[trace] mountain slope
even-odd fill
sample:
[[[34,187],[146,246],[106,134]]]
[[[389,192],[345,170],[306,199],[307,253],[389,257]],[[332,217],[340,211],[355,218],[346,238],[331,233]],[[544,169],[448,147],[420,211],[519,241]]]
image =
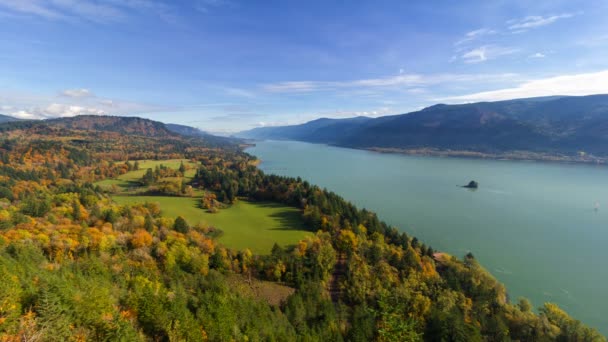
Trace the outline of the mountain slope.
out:
[[[352,119],[336,120],[322,128],[322,135],[309,123],[296,126],[274,127],[243,132],[240,136],[259,139],[288,139],[333,144],[341,146],[359,148],[383,148],[412,149],[429,148],[447,150],[462,150],[489,153],[499,153],[509,151],[527,151],[543,153],[556,153],[575,154],[582,151],[608,157],[608,95],[593,95],[580,97],[548,97],[453,105],[439,104],[411,113],[357,121]]]
[[[188,137],[201,138],[205,140],[209,143],[218,145],[229,144],[234,144],[243,143],[240,139],[229,137],[217,136],[206,132],[197,128],[189,126],[178,124],[164,124],[169,131]]]
[[[8,115],[0,114],[0,123],[12,122],[17,121],[22,121],[22,119],[16,118]]]
[[[169,123],[164,125],[169,129],[167,130],[186,136],[203,136],[208,135],[207,133],[197,128],[189,126],[178,124],[173,124]]]
[[[67,118],[61,118],[45,120],[46,123],[52,126],[70,129],[94,131],[108,131],[120,133],[147,136],[164,137],[176,135],[176,133],[171,132],[163,123],[137,117],[102,116],[98,115],[83,115]]]
[[[306,124],[278,127],[264,127],[256,128],[252,130],[239,133],[237,136],[245,138],[256,139],[298,140],[304,141],[328,143],[336,143],[336,131],[340,131],[343,135],[355,130],[365,123],[373,119],[366,117],[356,117],[345,119],[336,119],[322,118],[305,123]]]

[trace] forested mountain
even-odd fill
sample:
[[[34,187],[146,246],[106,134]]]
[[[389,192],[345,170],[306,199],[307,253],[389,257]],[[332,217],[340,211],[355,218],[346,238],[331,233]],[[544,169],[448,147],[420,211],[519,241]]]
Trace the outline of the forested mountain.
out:
[[[81,115],[79,116],[45,120],[45,123],[51,126],[79,130],[102,131],[108,131],[127,134],[131,134],[147,136],[164,137],[176,135],[168,129],[163,123],[137,117],[102,116],[100,115]]]
[[[416,112],[372,119],[364,118],[358,119],[330,120],[332,124],[318,128],[316,121],[294,126],[257,128],[238,135],[246,138],[263,139],[286,139],[333,144],[339,146],[359,148],[379,148],[412,149],[431,148],[443,150],[463,150],[490,153],[499,153],[509,151],[528,151],[542,153],[561,153],[573,155],[582,152],[608,157],[608,95],[579,96],[559,96],[454,105],[438,104]]]
[[[208,135],[207,133],[197,128],[189,126],[178,124],[165,124],[165,125],[170,131],[186,136],[201,136]]]
[[[237,136],[245,138],[262,139],[282,139],[326,143],[334,144],[339,142],[342,136],[352,134],[364,124],[373,119],[365,117],[357,117],[345,119],[334,119],[322,118],[300,125],[277,127],[261,127],[248,131],[239,133]]]
[[[165,132],[162,124],[134,118],[83,118],[79,119],[0,124],[0,320],[0,341],[531,341],[607,341],[603,336],[571,317],[554,304],[544,303],[535,314],[529,301],[521,299],[511,303],[506,289],[469,253],[462,259],[436,251],[421,241],[382,222],[374,213],[358,208],[337,195],[300,179],[267,175],[256,168],[256,160],[233,144],[215,145],[204,140]],[[171,182],[181,184],[171,192],[175,197],[192,196],[193,210],[204,210],[205,205],[222,202],[220,210],[245,200],[292,206],[310,232],[307,237],[288,246],[275,246],[269,254],[255,255],[249,249],[237,250],[222,245],[215,227],[166,216],[163,207],[154,200],[139,204],[118,205],[105,185],[116,186],[117,177],[128,174],[140,177],[129,182],[151,189]],[[168,164],[142,170],[141,165],[151,161]],[[174,169],[167,166],[171,160],[187,160]]]
[[[216,136],[188,126],[173,124],[166,124],[157,121],[136,117],[107,116],[99,115],[80,115],[80,116],[42,120],[23,120],[7,117],[7,121],[2,122],[4,116],[0,116],[0,123],[6,123],[6,125],[0,125],[0,131],[8,131],[18,129],[31,129],[35,128],[39,131],[44,130],[55,130],[57,134],[64,134],[57,130],[65,130],[88,131],[97,134],[104,132],[111,132],[139,136],[162,138],[178,138],[180,135],[187,138],[200,140],[205,142],[208,146],[219,146],[236,145],[243,142],[239,139]]]
[[[213,142],[217,144],[230,143],[241,143],[240,139],[218,136],[208,133],[198,128],[193,127],[185,125],[177,124],[165,124],[165,125],[169,131],[185,136],[192,137],[196,137],[203,138],[209,142]]]
[[[21,121],[22,119],[17,118],[7,115],[0,114],[0,123],[10,122],[17,121]]]

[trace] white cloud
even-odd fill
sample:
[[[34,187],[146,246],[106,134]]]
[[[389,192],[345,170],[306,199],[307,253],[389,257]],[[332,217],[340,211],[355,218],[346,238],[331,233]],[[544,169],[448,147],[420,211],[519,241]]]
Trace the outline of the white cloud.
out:
[[[30,0],[20,0],[16,1],[12,0],[0,0],[0,7],[3,7],[14,12],[42,17],[49,19],[64,19],[66,18],[63,14],[48,6],[49,5],[41,2],[42,1]]]
[[[574,13],[564,13],[564,14],[548,16],[547,17],[539,16],[528,16],[522,19],[514,19],[507,21],[508,29],[515,32],[523,32],[527,30],[544,26],[551,24],[561,19],[569,18],[574,16]]]
[[[545,54],[538,52],[536,53],[535,53],[529,56],[529,58],[534,58],[538,59],[541,58],[545,58],[546,56]]]
[[[98,0],[94,1],[86,0],[0,0],[0,9],[4,9],[10,12],[9,15],[33,16],[51,20],[59,20],[68,21],[83,20],[100,23],[125,22],[131,15],[143,12],[150,12],[155,14],[162,19],[168,22],[176,22],[174,8],[163,2],[151,0]]]
[[[518,51],[517,49],[501,47],[500,46],[486,45],[470,50],[466,52],[461,55],[461,59],[466,63],[478,63],[497,58],[498,57],[515,53]]]
[[[94,95],[89,89],[81,88],[79,89],[67,89],[61,92],[61,95],[68,97],[75,98],[93,97]]]
[[[168,110],[168,107],[156,106],[114,99],[102,98],[97,97],[89,89],[70,89],[62,92],[57,95],[48,95],[34,94],[26,92],[4,91],[0,91],[0,113],[27,119],[42,119],[56,117],[66,117],[87,114],[100,115],[104,114],[127,115],[137,115],[143,113],[148,114],[152,112],[159,111]]]
[[[86,107],[81,106],[56,103],[52,103],[45,107],[35,107],[27,109],[18,110],[11,113],[12,116],[24,119],[40,119],[62,117],[69,117],[86,114],[99,115],[107,114],[105,111],[98,108]]]
[[[495,101],[531,97],[558,95],[571,95],[576,96],[598,94],[608,94],[608,70],[604,70],[598,72],[558,76],[527,81],[515,87],[490,91],[480,92],[466,95],[447,97],[438,100],[441,101],[446,101],[462,103],[467,102],[490,101]]]
[[[262,89],[267,92],[274,93],[306,93],[324,91],[333,91],[343,89],[353,89],[362,88],[366,89],[375,88],[415,88],[446,83],[450,84],[468,82],[494,82],[508,80],[518,76],[512,73],[503,73],[501,74],[402,74],[381,78],[362,79],[346,81],[288,81],[262,85]]]
[[[126,17],[125,13],[116,7],[99,2],[94,2],[78,0],[0,0],[0,6],[19,14],[42,17],[42,18],[54,20],[72,20],[76,18],[80,18],[96,22],[102,22],[122,20]]]
[[[481,29],[474,30],[466,33],[464,37],[455,43],[453,44],[457,46],[474,40],[483,36],[489,35],[496,34],[496,31],[488,28],[479,28]]]
[[[248,98],[254,98],[257,96],[252,92],[244,89],[231,87],[222,87],[221,89],[228,95],[232,96]]]
[[[486,51],[487,47],[483,46],[485,47],[480,47],[469,51],[465,53],[462,55],[462,59],[467,63],[475,63],[482,62],[487,60]]]

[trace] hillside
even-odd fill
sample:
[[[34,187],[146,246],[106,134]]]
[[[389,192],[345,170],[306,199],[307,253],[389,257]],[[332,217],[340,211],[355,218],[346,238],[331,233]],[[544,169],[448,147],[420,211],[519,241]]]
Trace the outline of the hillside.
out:
[[[557,153],[575,155],[581,151],[599,156],[608,156],[608,94],[578,97],[546,97],[493,102],[484,102],[456,105],[438,104],[419,111],[405,114],[375,118],[332,120],[331,125],[325,125],[319,129],[313,122],[294,126],[259,128],[243,132],[239,136],[256,139],[284,139],[333,144],[344,147],[390,149],[427,149],[475,151],[485,153],[501,153],[513,151],[527,151],[535,153]]]
[[[185,136],[203,136],[208,135],[207,133],[197,128],[189,126],[178,124],[174,124],[168,123],[170,124],[165,124],[166,128],[171,131]]]
[[[49,131],[66,130],[88,131],[95,135],[105,132],[107,133],[124,134],[143,137],[168,138],[191,140],[198,140],[208,146],[230,146],[235,147],[243,142],[240,139],[216,136],[202,131],[197,128],[182,125],[172,124],[167,124],[160,122],[138,117],[105,116],[97,115],[82,115],[73,117],[46,119],[48,120],[22,120],[10,117],[0,116],[0,131],[9,131],[19,129],[29,129],[36,128],[37,133],[43,130]]]
[[[362,125],[372,120],[371,118],[363,117],[356,117],[345,119],[336,119],[322,118],[300,125],[277,127],[262,127],[239,133],[237,136],[245,138],[258,139],[295,140],[303,141],[326,143],[338,143],[340,137],[344,135],[350,135]]]
[[[22,121],[22,119],[19,119],[8,115],[0,114],[0,123],[3,123],[17,121]]]
[[[219,145],[226,144],[236,144],[243,142],[239,139],[233,138],[213,135],[202,130],[201,129],[185,125],[169,123],[165,125],[168,130],[174,133],[189,137],[196,137],[205,139],[207,142],[212,143]]]
[[[127,134],[131,134],[145,136],[166,137],[174,135],[163,123],[142,118],[136,117],[102,116],[98,115],[83,115],[67,118],[61,118],[45,120],[45,123],[51,126],[77,130],[100,131],[108,131]]]

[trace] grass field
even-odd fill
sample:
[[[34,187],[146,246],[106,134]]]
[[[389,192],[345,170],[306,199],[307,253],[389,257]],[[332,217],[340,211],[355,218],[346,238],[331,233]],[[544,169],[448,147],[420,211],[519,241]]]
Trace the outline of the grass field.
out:
[[[208,213],[202,209],[198,208],[198,199],[194,198],[159,196],[112,196],[118,204],[129,204],[149,202],[158,202],[161,207],[163,216],[174,218],[181,215],[191,224],[204,223],[220,229],[225,233],[218,239],[225,246],[236,249],[248,248],[257,254],[268,254],[275,242],[282,246],[296,243],[310,233],[305,230],[300,214],[297,209],[285,206],[277,203],[240,201],[230,207],[214,214]]]
[[[139,160],[139,170],[135,171],[131,171],[119,176],[115,179],[105,179],[94,184],[103,187],[109,187],[116,184],[123,191],[138,185],[137,183],[144,175],[148,169],[153,169],[157,166],[163,165],[173,169],[177,170],[182,162],[192,168],[185,172],[184,179],[187,181],[191,180],[194,176],[196,172],[196,164],[186,159],[174,159],[170,160]],[[136,161],[130,161],[133,163]]]

